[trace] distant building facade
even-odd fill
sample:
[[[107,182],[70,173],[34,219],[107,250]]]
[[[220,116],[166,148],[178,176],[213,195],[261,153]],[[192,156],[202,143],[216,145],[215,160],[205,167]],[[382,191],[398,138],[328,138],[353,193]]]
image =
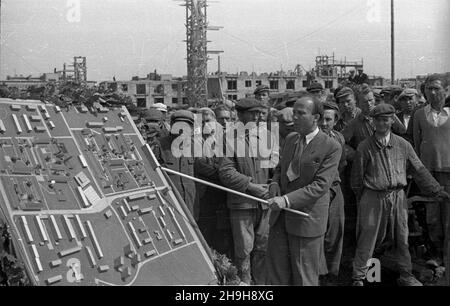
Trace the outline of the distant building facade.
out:
[[[257,86],[264,85],[268,86],[270,89],[270,94],[274,95],[304,90],[310,85],[313,79],[310,76],[297,74],[291,71],[286,72],[282,71],[272,73],[264,73],[260,74],[243,72],[236,74],[229,74],[225,72],[214,76],[219,78],[224,97],[229,100],[236,100],[247,97],[252,95]],[[337,81],[332,83],[327,83],[321,78],[317,77],[313,80],[322,84],[325,89],[337,88]]]
[[[130,80],[126,81],[109,81],[101,82],[99,86],[105,86],[111,90],[129,96],[135,104],[139,107],[147,108],[156,103],[162,103],[171,106],[181,105],[187,103],[185,94],[187,81],[185,77],[180,78],[176,78],[169,74],[164,74],[150,73],[144,78],[134,77]]]

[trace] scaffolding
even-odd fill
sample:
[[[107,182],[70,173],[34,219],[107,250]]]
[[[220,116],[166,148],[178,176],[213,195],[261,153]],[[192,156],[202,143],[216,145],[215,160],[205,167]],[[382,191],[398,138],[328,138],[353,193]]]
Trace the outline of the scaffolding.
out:
[[[355,70],[362,69],[364,63],[362,58],[361,61],[347,61],[346,57],[344,60],[337,61],[333,52],[333,56],[323,55],[316,56],[314,72],[316,76],[326,80],[338,79],[339,82],[343,79],[348,78],[350,70]]]
[[[68,65],[64,62],[63,69],[64,70],[58,72],[62,73],[62,80],[65,81],[72,81],[79,84],[86,83],[87,81],[87,72],[86,57],[79,56],[75,56],[74,59],[73,64]]]
[[[185,0],[186,12],[186,28],[187,60],[187,74],[188,78],[186,91],[188,104],[192,106],[207,105],[207,62],[208,58],[207,51],[207,22],[206,9],[207,5],[206,0]]]

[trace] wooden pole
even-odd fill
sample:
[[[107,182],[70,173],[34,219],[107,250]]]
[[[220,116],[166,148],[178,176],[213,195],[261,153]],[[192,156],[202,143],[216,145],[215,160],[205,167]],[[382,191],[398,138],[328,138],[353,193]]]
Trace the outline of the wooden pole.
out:
[[[394,18],[394,0],[391,0],[391,83],[394,84],[395,78],[395,45]]]
[[[253,200],[260,202],[264,204],[268,204],[268,201],[259,198],[243,193],[218,185],[184,174],[164,167],[160,167],[163,171],[186,178],[205,185],[231,193]],[[309,217],[309,215],[303,212],[288,208],[284,208],[284,210],[300,215],[307,217]]]

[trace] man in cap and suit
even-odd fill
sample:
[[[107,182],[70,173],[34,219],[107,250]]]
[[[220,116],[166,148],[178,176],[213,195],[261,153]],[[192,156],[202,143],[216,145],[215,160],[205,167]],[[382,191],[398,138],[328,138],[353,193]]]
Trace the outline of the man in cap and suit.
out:
[[[268,86],[266,85],[261,85],[257,86],[254,92],[255,99],[261,102],[262,104],[265,108],[261,110],[261,115],[259,121],[264,122],[266,122],[268,117],[269,109],[270,103],[269,105],[270,95],[270,90]]]
[[[324,252],[328,274],[329,276],[338,277],[343,245],[345,215],[344,208],[344,199],[340,184],[341,182],[340,175],[343,171],[347,163],[346,160],[344,147],[345,143],[344,136],[333,128],[339,118],[339,108],[337,104],[333,102],[324,102],[324,114],[320,124],[321,130],[331,138],[337,141],[341,147],[342,151],[338,169],[330,189],[330,203],[327,230],[324,240]]]
[[[355,81],[356,75],[356,71],[353,69],[352,68],[349,72],[349,74],[348,81],[352,83],[355,83],[356,85],[356,79]]]
[[[150,124],[157,125],[159,128],[159,137],[164,137],[169,135],[170,133],[164,121],[164,114],[160,111],[155,108],[151,108],[147,110],[146,110],[142,118],[144,127],[149,125]]]
[[[400,275],[398,281],[399,285],[408,286],[421,286],[422,284],[413,276],[411,259],[408,247],[408,207],[404,191],[407,182],[406,171],[410,170],[418,185],[425,194],[442,199],[449,199],[448,195],[425,167],[417,156],[409,142],[391,132],[391,128],[394,122],[395,109],[392,105],[383,103],[373,108],[370,113],[375,125],[375,133],[359,144],[353,166],[351,180],[352,186],[359,201],[358,210],[357,244],[353,266],[353,286],[363,286],[370,260],[376,247],[384,246],[395,254]]]
[[[193,151],[194,145],[193,141],[194,123],[194,113],[184,110],[176,110],[171,117],[171,134],[161,138],[160,140],[161,148],[161,156],[159,163],[163,166],[175,171],[183,173],[187,175],[194,176],[194,159]],[[175,175],[169,174],[169,175],[177,190],[187,206],[192,215],[194,216],[195,193],[196,193],[195,183],[191,180]],[[176,140],[179,145],[179,152],[172,152],[172,143]],[[174,153],[178,153],[181,152],[181,156],[179,157],[174,156]]]
[[[402,136],[406,139],[412,144],[413,142],[413,129],[412,118],[413,114],[418,106],[418,93],[416,89],[411,88],[407,88],[400,94],[398,98],[398,102],[400,109],[400,113],[397,115],[400,121],[406,128],[406,133]]]
[[[445,106],[446,96],[446,89],[448,85],[448,80],[441,75],[435,74],[426,77],[424,91],[429,104],[419,109],[414,113],[413,130],[413,134],[415,149],[425,166],[432,174],[434,178],[450,192],[450,106]],[[430,203],[426,208],[426,219],[430,237],[432,244],[432,260],[428,263],[438,266],[443,264],[442,260],[446,261],[450,254],[447,254],[449,245],[450,235],[450,201],[438,203],[439,202]],[[450,274],[450,267],[447,265],[446,269],[447,281]]]
[[[360,66],[357,70],[358,73],[357,74],[354,79],[354,81],[357,85],[368,84],[368,78],[367,74],[363,73],[363,68],[361,67]]]
[[[361,109],[356,106],[356,102],[355,95],[352,89],[348,87],[342,87],[344,88],[337,89],[334,94],[337,103],[340,109],[341,116],[336,125],[335,129],[340,132],[354,119],[361,113]]]
[[[230,213],[231,225],[233,235],[234,251],[234,262],[238,270],[238,275],[244,283],[261,285],[265,284],[265,259],[269,226],[269,210],[267,206],[259,202],[229,193],[227,197],[227,202]],[[227,141],[235,148],[244,145],[245,156],[236,155],[242,150],[235,149],[233,156],[226,156],[219,161],[219,178],[224,186],[231,189],[249,194],[262,199],[268,198],[269,194],[268,185],[268,169],[261,167],[262,158],[258,156],[257,152],[253,152],[252,144],[255,133],[245,129],[244,135],[226,134]],[[253,124],[256,129],[262,111],[265,107],[257,100],[253,98],[246,98],[238,101],[236,105],[239,119],[238,124],[249,125]]]
[[[272,210],[270,218],[270,228],[267,257],[268,283],[272,285],[308,285],[317,286],[319,282],[320,265],[323,257],[324,237],[326,232],[330,199],[329,191],[337,173],[342,150],[339,144],[320,130],[318,125],[323,114],[323,105],[316,97],[306,96],[297,101],[293,106],[295,133],[291,133],[287,138],[281,155],[281,159],[273,180],[280,186],[282,196],[269,199],[270,206]],[[287,207],[310,215],[306,217],[282,209]]]
[[[316,97],[322,102],[325,102],[326,96],[324,96],[324,89],[321,83],[317,82],[313,82],[310,86],[307,87],[307,92]]]
[[[168,119],[167,116],[168,110],[167,105],[166,105],[162,103],[156,103],[150,106],[151,110],[152,108],[157,110],[161,112],[163,115],[163,120],[162,120],[165,126],[166,126],[166,130],[169,130],[170,128],[169,124],[165,121]]]

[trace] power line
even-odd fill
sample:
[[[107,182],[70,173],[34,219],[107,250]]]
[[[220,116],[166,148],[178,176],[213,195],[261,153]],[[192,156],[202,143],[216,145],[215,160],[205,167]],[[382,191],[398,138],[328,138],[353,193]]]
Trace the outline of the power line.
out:
[[[272,57],[276,57],[275,53],[279,52],[281,50],[289,47],[327,28],[341,19],[348,16],[358,10],[366,4],[360,4],[347,11],[343,14],[337,17],[326,24],[320,27],[315,30],[304,35],[295,40],[289,41],[282,46],[277,48],[270,51],[264,50],[256,46],[254,43],[223,30],[222,32],[227,35],[250,46],[259,52],[268,55]]]
[[[295,44],[325,29],[331,25],[335,23],[341,19],[351,14],[362,7],[366,5],[364,4],[362,5],[358,5],[348,11],[347,11],[343,14],[332,20],[326,24],[311,32],[306,34],[303,36],[295,40],[289,42],[284,45],[273,50],[271,51],[273,52],[277,52],[282,49],[287,48],[287,47]]]

